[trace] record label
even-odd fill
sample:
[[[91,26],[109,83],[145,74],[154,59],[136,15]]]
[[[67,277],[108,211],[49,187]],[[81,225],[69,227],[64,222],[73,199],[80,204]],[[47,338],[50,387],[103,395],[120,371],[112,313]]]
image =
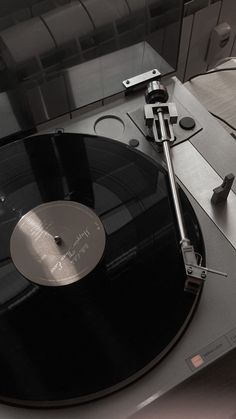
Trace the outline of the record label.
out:
[[[50,286],[60,286],[69,284],[77,281],[81,279],[94,269],[99,262],[103,254],[105,247],[105,232],[102,224],[98,216],[91,209],[77,202],[55,201],[40,205],[30,211],[19,221],[14,230],[11,238],[10,245],[11,257],[16,267],[25,277],[33,282],[43,285]]]

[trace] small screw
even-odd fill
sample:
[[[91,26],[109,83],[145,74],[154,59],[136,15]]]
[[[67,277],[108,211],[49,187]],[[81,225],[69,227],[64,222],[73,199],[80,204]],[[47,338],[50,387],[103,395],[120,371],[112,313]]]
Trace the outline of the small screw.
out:
[[[128,79],[126,82],[127,85],[131,83],[130,82]]]
[[[153,69],[152,74],[156,74],[156,70],[154,70]]]
[[[54,240],[57,245],[60,246],[61,246],[62,242],[62,238],[59,236],[54,236]]]
[[[206,272],[204,270],[201,274],[201,278],[204,279],[206,278]]]
[[[190,266],[187,270],[188,275],[189,274],[192,274],[193,270]]]

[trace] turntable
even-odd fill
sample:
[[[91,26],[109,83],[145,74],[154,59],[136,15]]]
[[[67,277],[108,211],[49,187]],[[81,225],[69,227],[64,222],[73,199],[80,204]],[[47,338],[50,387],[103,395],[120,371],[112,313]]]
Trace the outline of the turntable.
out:
[[[15,141],[7,140],[0,149],[1,193],[0,211],[1,256],[0,283],[1,291],[0,320],[1,354],[0,414],[7,418],[42,418],[125,419],[236,346],[235,297],[236,293],[235,262],[236,234],[235,226],[236,186],[229,187],[226,196],[222,179],[234,172],[236,149],[235,141],[209,114],[175,77],[165,79],[164,86],[160,83],[161,75],[171,72],[171,66],[154,50],[156,33],[154,29],[145,41],[90,60],[65,69],[63,75],[71,106],[67,115],[50,121],[50,104],[43,95],[46,86],[32,87],[32,80],[24,80],[35,123],[49,121],[37,127],[37,134]],[[154,24],[161,9],[152,2],[147,2],[150,23]],[[123,59],[120,74],[111,72],[112,65]],[[130,73],[134,61],[143,72]],[[88,71],[100,67],[99,74]],[[167,27],[174,23],[172,14]],[[150,67],[155,60],[160,66]],[[40,90],[40,102],[35,100]],[[85,85],[88,73],[90,84]],[[96,91],[98,77],[101,83]]]

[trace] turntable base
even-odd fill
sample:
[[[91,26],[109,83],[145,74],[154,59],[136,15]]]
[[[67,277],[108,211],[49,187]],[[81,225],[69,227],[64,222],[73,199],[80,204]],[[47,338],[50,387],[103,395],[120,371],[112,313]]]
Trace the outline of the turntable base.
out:
[[[168,183],[167,175],[162,167],[144,155],[116,141],[94,136],[64,133],[59,135],[41,135],[6,145],[0,151],[2,180],[1,191],[5,198],[2,203],[2,225],[8,224],[1,252],[6,261],[0,271],[1,285],[4,295],[0,319],[1,352],[0,365],[1,373],[0,400],[20,405],[45,406],[57,406],[87,401],[103,396],[127,385],[149,370],[166,355],[180,337],[191,319],[201,294],[190,294],[184,290],[186,275],[178,245],[179,241]],[[181,193],[183,210],[190,238],[198,252],[204,257],[204,248],[200,228],[195,215],[185,195]],[[15,295],[7,295],[7,284],[16,289]]]
[[[191,376],[196,372],[202,370],[236,346],[236,316],[235,301],[236,289],[235,266],[235,231],[231,226],[235,225],[235,200],[236,186],[234,185],[226,206],[213,209],[210,203],[213,185],[218,186],[226,174],[234,172],[236,155],[236,145],[234,140],[208,113],[201,105],[176,79],[172,79],[168,86],[170,100],[176,103],[180,118],[189,115],[193,116],[197,123],[197,132],[172,148],[175,168],[180,185],[192,205],[202,232],[206,251],[207,266],[229,274],[226,280],[214,274],[208,275],[199,304],[191,323],[175,347],[152,370],[130,385],[102,399],[64,410],[39,411],[32,409],[27,410],[1,405],[0,413],[7,419],[17,418],[44,419],[65,417],[73,419],[79,416],[85,419],[102,419],[106,418],[125,419],[157,399],[164,393]],[[123,121],[124,130],[116,140],[124,144],[126,149],[135,153],[129,146],[129,140],[134,139],[138,140],[137,157],[140,151],[147,156],[147,167],[152,158],[160,167],[165,166],[161,155],[156,153],[155,147],[145,139],[141,128],[129,117],[144,105],[143,95],[112,102],[107,102],[104,107],[80,116],[74,114],[72,121],[58,120],[44,126],[43,134],[55,132],[59,127],[66,133],[84,133],[94,135],[94,128],[100,117],[113,115]],[[139,341],[135,346],[135,352],[146,348],[144,335],[150,330],[150,335],[155,340],[156,320],[155,316],[151,325],[142,318],[143,310],[138,318],[133,319]],[[125,316],[125,311],[130,309],[130,300],[127,299],[127,305],[123,307],[118,300],[115,307],[124,316],[123,320],[129,332],[129,317]],[[44,189],[39,190],[46,201],[62,199],[54,182],[53,198],[48,196]],[[92,208],[91,190],[85,189],[82,195],[86,197],[84,204]],[[81,194],[68,194],[69,199],[81,203]],[[148,191],[153,186],[153,177],[147,169],[148,183]],[[71,286],[83,285],[86,294],[87,285],[86,277]],[[18,209],[11,214],[15,222],[23,215]],[[147,312],[155,307],[157,292],[152,295],[153,306],[146,305]],[[145,301],[146,288],[139,287],[141,302]],[[48,287],[52,292],[67,289],[70,285],[63,287]],[[35,199],[33,206],[25,207],[25,213],[41,203]],[[143,206],[137,205],[135,199],[134,209],[142,214]],[[27,292],[28,281],[22,281],[21,287]],[[124,207],[125,219],[130,222],[130,217]],[[135,174],[133,185],[140,185]],[[143,278],[150,280],[153,276],[145,274]],[[111,265],[111,269],[115,273],[116,265]],[[158,224],[160,220],[150,217]],[[122,230],[123,224],[115,227]],[[116,355],[114,360],[123,360]],[[115,187],[119,189],[119,183],[115,182]],[[108,340],[108,346],[115,341]],[[118,296],[123,297],[123,289]],[[122,243],[126,244],[127,236]],[[134,245],[138,242],[135,237]],[[126,194],[131,193],[128,188]],[[116,343],[112,348],[117,348]],[[96,321],[102,319],[96,317]],[[98,263],[97,268],[101,267]]]

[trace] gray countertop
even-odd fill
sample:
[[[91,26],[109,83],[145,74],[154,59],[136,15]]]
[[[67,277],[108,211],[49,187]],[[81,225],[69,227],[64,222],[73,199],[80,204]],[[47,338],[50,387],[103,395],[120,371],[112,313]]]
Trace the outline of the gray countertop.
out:
[[[204,75],[193,79],[193,80],[184,84],[188,89],[209,111],[214,113],[224,119],[236,128],[236,70],[231,71],[227,71]],[[233,59],[223,64],[218,68],[227,68],[236,67],[236,60]],[[222,123],[225,129],[232,133],[232,130],[227,125]]]

